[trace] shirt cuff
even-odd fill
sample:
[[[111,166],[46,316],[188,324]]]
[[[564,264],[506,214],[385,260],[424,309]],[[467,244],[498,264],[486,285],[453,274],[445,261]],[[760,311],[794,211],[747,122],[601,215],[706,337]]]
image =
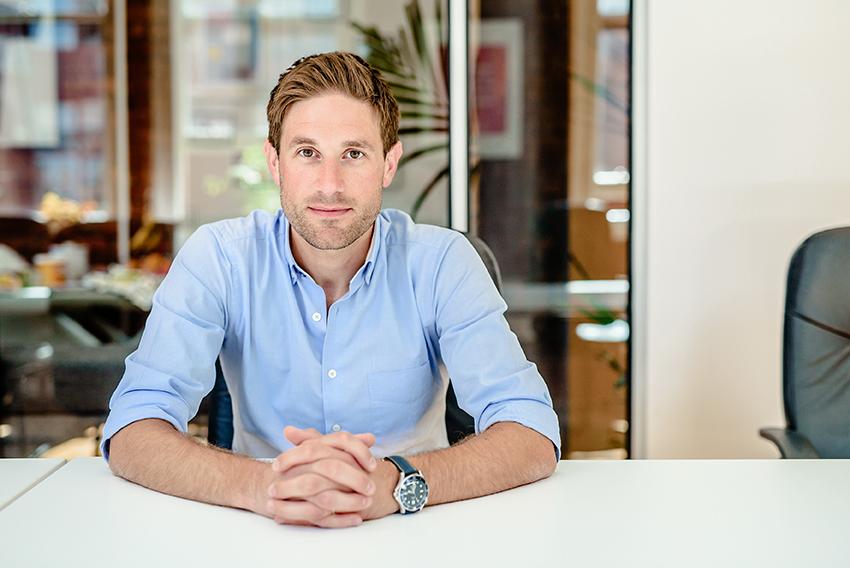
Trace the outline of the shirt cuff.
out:
[[[512,400],[491,404],[486,407],[476,425],[476,434],[481,432],[498,422],[515,422],[534,430],[549,439],[554,444],[557,461],[561,459],[561,444],[558,418],[552,407],[547,404],[532,400]]]

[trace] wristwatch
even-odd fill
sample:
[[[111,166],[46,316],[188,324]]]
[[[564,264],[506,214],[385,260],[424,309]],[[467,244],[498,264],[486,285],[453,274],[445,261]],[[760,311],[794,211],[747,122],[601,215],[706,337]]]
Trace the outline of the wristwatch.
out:
[[[423,475],[404,458],[400,456],[389,456],[384,459],[392,463],[400,471],[399,481],[395,488],[393,495],[399,506],[399,512],[402,514],[410,514],[418,512],[426,505],[429,494],[429,487]]]

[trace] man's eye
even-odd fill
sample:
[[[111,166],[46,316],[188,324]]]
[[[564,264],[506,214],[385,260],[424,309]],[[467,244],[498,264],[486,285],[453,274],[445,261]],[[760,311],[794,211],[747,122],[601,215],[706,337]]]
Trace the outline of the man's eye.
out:
[[[358,159],[362,158],[364,155],[363,151],[357,150],[349,150],[348,153],[349,158],[357,160]]]
[[[315,154],[314,150],[313,150],[309,148],[303,148],[298,151],[298,155],[302,157],[309,158],[313,157]]]

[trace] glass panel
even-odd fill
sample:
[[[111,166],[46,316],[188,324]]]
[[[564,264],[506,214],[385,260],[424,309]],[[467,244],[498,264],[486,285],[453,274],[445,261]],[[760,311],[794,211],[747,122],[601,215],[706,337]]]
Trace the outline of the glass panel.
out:
[[[629,276],[627,261],[629,209],[629,109],[628,92],[629,54],[628,1],[572,2],[490,0],[470,3],[470,141],[470,184],[471,226],[491,246],[501,266],[510,323],[531,360],[537,363],[550,388],[561,423],[564,458],[627,457],[628,405],[627,361],[630,330],[627,315]]]
[[[183,183],[180,189],[186,212],[183,234],[205,222],[245,214],[255,208],[278,209],[278,190],[268,176],[261,148],[268,132],[265,111],[269,93],[280,75],[295,59],[313,53],[337,50],[355,51],[383,70],[402,103],[402,140],[407,158],[391,187],[384,194],[384,205],[416,213],[419,220],[444,225],[448,222],[447,166],[448,162],[447,91],[445,81],[446,1],[403,4],[393,0],[336,0],[291,2],[218,0],[214,2],[181,0],[179,14],[179,33],[183,39],[176,55],[183,70],[177,89],[180,97]],[[382,54],[400,44],[411,48],[397,51],[398,58],[387,60]],[[421,51],[414,48],[421,37]]]
[[[113,15],[107,0],[0,1],[0,457],[38,456],[54,445],[73,437],[63,456],[94,454],[98,422],[128,352],[121,342],[136,334],[141,324],[137,309],[114,296],[82,289],[79,282],[90,266],[115,260],[115,222],[100,222],[114,216],[115,156]]]
[[[0,216],[31,217],[49,193],[57,195],[44,201],[42,220],[63,223],[63,216],[79,220],[98,220],[111,215],[113,198],[112,161],[112,101],[110,95],[111,22],[106,1],[4,2],[0,7]]]

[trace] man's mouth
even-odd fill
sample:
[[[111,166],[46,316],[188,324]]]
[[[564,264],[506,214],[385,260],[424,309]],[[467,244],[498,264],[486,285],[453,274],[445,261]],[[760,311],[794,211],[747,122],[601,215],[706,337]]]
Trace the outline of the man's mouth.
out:
[[[309,206],[308,209],[311,213],[320,217],[329,218],[341,217],[353,209],[346,207],[322,206]]]

